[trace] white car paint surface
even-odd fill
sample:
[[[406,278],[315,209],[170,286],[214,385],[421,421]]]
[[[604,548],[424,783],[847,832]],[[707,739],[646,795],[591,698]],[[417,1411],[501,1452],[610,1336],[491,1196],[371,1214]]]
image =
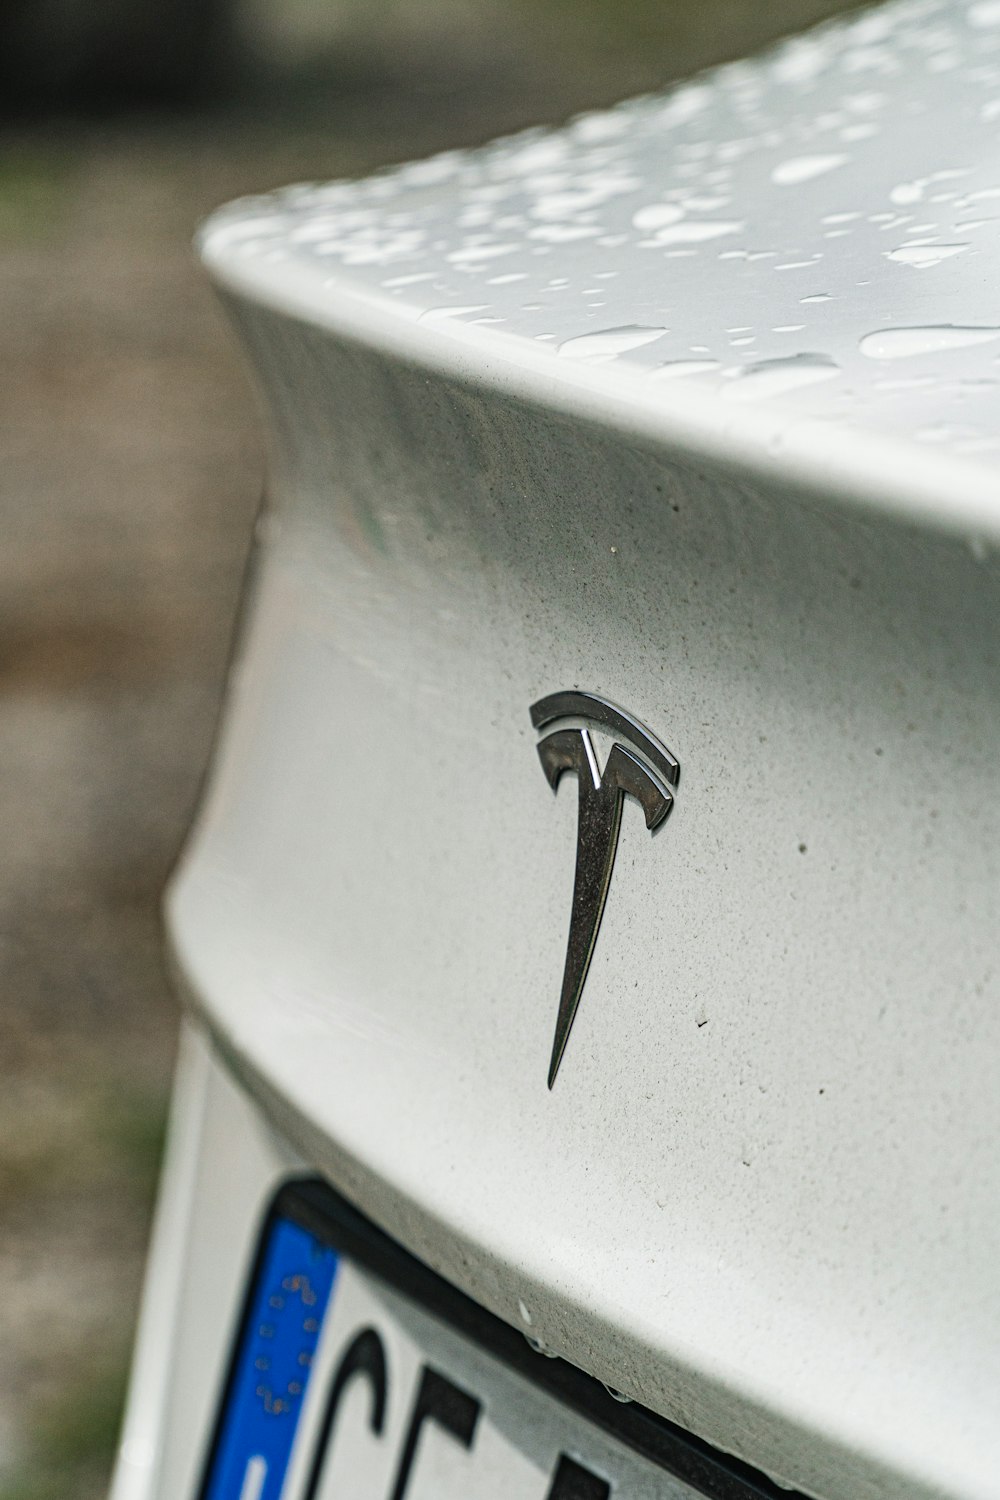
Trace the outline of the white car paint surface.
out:
[[[202,1453],[257,1214],[276,1180],[297,1161],[319,1171],[395,1238],[483,1305],[597,1377],[801,1493],[831,1500],[910,1496],[981,1500],[1000,1495],[1000,1114],[997,968],[1000,458],[1000,7],[988,0],[903,0],[612,112],[347,184],[297,187],[221,211],[204,230],[202,254],[232,310],[266,397],[274,454],[254,591],[208,795],[169,899],[170,937],[182,986],[211,1043],[191,1033],[205,1097],[230,1101],[173,1159],[115,1500],[187,1500]],[[555,1087],[545,1087],[572,892],[577,800],[568,785],[554,799],[538,765],[528,706],[569,686],[603,693],[651,726],[682,764],[675,810],[653,840],[630,803],[591,973]],[[190,1080],[178,1094],[178,1140],[195,1105]]]

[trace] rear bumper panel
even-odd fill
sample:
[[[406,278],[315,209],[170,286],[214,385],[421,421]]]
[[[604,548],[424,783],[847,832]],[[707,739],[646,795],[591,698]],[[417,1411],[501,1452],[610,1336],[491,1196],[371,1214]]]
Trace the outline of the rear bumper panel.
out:
[[[256,596],[234,675],[229,715],[200,824],[170,896],[170,933],[183,985],[233,1063],[301,1153],[397,1239],[477,1301],[615,1387],[784,1482],[831,1500],[892,1495],[984,1497],[995,1492],[997,1350],[998,1032],[994,968],[999,834],[995,787],[1000,637],[996,568],[962,541],[755,481],[658,444],[396,358],[242,302],[233,308],[266,390],[277,441]],[[554,799],[537,763],[528,706],[546,693],[579,685],[624,704],[671,747],[684,767],[675,810],[653,842],[628,804],[610,897],[583,1000],[555,1089],[545,1088],[572,888],[576,801],[568,786]]]

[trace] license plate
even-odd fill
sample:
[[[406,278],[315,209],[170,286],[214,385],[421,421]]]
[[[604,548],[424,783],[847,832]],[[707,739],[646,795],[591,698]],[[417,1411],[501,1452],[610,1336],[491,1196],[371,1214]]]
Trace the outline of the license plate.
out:
[[[721,1500],[787,1500],[790,1494],[636,1404],[624,1403],[582,1371],[533,1350],[522,1335],[476,1305],[408,1255],[320,1182],[294,1182],[280,1190],[264,1225],[198,1500],[611,1500],[678,1500],[706,1494]]]

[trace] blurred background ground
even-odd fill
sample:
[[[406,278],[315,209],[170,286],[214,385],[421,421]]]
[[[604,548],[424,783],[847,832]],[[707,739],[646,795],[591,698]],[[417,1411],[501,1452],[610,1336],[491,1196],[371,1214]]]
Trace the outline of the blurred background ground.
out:
[[[609,102],[734,55],[846,6],[843,0],[381,0],[248,0],[212,35],[196,28],[189,0],[163,0],[190,39],[169,69],[129,75],[129,47],[101,57],[72,31],[75,6],[21,3],[20,61],[0,34],[0,486],[0,973],[0,1500],[89,1500],[106,1492],[165,1114],[178,1014],[161,963],[158,898],[193,808],[211,742],[237,594],[263,474],[259,420],[233,345],[188,249],[193,226],[219,201],[289,181],[348,175]]]

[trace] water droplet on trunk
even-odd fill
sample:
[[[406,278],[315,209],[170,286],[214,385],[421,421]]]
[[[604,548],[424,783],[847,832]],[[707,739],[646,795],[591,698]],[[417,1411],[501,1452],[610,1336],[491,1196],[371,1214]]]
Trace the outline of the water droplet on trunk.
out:
[[[573,358],[600,361],[609,360],[620,354],[654,341],[669,331],[664,327],[653,327],[637,325],[626,325],[573,337],[560,343],[558,347],[559,354]]]
[[[859,347],[862,354],[875,359],[899,359],[934,353],[989,342],[1000,338],[1000,327],[943,324],[923,326],[894,327],[873,331],[860,339]]]
[[[725,390],[724,395],[731,400],[746,401],[767,399],[801,387],[836,377],[841,371],[835,360],[821,354],[801,353],[790,357],[763,360],[747,366]]]
[[[791,158],[781,163],[772,170],[771,179],[776,185],[783,186],[797,185],[822,175],[844,164],[849,159],[845,153],[813,155]]]

